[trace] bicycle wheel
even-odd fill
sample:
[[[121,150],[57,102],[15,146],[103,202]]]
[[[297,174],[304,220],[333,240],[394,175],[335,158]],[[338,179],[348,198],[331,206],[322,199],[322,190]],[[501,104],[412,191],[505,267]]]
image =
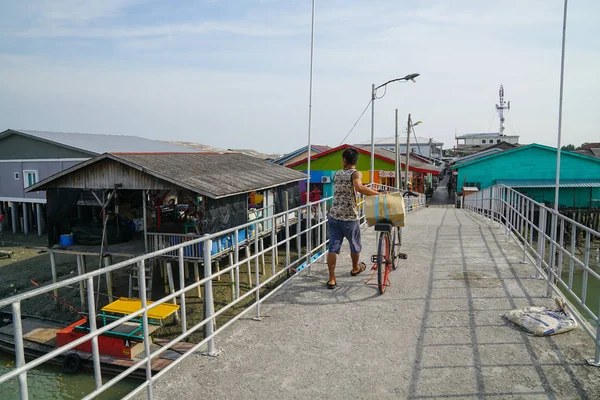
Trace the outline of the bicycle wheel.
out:
[[[400,239],[399,234],[401,228],[399,226],[398,228],[394,227],[391,232],[392,241],[391,245],[391,249],[390,253],[392,269],[396,271],[398,264],[398,260],[397,255],[400,244],[399,241]]]
[[[386,289],[387,279],[389,274],[389,270],[387,267],[387,260],[389,256],[390,252],[389,239],[389,233],[385,232],[381,232],[379,238],[377,258],[378,284],[378,290],[380,294],[384,293]]]

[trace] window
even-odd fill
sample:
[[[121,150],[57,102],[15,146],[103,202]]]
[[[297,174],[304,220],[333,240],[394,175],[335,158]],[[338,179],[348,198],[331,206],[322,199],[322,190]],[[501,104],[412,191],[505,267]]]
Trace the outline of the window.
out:
[[[501,143],[501,140],[499,139],[497,139],[497,143]]]
[[[484,139],[482,139],[482,144],[485,144],[486,142],[486,140]]]
[[[24,188],[26,188],[37,183],[37,179],[38,171],[34,170],[24,170],[23,173],[23,178]]]

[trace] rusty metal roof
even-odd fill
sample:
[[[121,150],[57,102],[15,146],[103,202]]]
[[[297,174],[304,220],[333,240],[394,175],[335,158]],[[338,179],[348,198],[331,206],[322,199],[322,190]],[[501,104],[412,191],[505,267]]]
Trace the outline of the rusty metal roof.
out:
[[[212,153],[200,152],[198,153],[105,153],[52,176],[28,188],[29,192],[65,186],[69,181],[69,174],[81,176],[98,176],[91,173],[93,169],[109,167],[99,161],[108,159],[132,168],[142,173],[212,198],[219,198],[278,186],[306,179],[306,174],[240,153]],[[126,182],[130,173],[113,168],[104,175],[110,178],[99,180],[104,187],[95,187],[85,181],[85,188],[98,189],[112,189],[115,183]],[[87,168],[90,174],[82,174]]]

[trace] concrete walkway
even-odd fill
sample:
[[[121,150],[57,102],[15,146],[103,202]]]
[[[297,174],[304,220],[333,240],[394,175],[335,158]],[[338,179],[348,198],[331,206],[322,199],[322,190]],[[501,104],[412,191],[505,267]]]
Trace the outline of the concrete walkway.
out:
[[[450,198],[447,191],[447,184],[450,177],[449,175],[445,175],[442,180],[438,183],[438,187],[434,192],[430,204],[432,206],[454,206],[454,197]]]
[[[587,366],[584,360],[593,356],[593,341],[581,330],[546,338],[531,337],[505,322],[499,315],[513,308],[534,305],[552,305],[553,301],[543,297],[545,283],[532,278],[533,266],[518,263],[523,255],[515,244],[508,242],[502,230],[465,211],[448,208],[427,208],[409,216],[404,233],[404,250],[410,255],[391,276],[392,286],[380,297],[375,287],[364,284],[369,272],[351,278],[349,254],[346,247],[338,266],[338,289],[326,290],[326,265],[313,265],[313,275],[301,274],[264,305],[264,321],[242,320],[218,338],[216,345],[223,350],[219,357],[191,356],[154,387],[155,399],[426,399],[430,398],[555,399],[600,399],[600,369]],[[368,227],[363,234],[365,262],[375,251],[375,233]]]

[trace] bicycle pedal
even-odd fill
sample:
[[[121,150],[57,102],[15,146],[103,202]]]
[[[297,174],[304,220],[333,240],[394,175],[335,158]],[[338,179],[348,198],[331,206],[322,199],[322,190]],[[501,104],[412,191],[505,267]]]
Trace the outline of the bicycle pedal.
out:
[[[376,255],[372,255],[371,258],[371,262],[375,264],[376,263],[378,262],[378,256]]]
[[[400,259],[407,259],[408,257],[406,253],[399,253],[397,257]]]

